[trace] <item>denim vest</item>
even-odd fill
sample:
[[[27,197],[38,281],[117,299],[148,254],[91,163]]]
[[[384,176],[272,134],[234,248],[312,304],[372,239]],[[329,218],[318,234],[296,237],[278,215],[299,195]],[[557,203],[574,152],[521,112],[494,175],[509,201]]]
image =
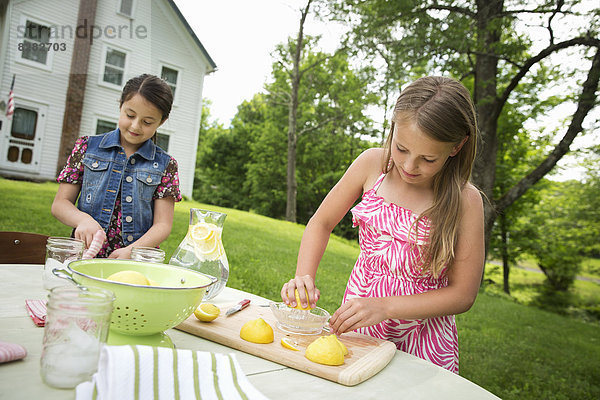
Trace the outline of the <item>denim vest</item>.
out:
[[[113,131],[102,135],[89,137],[87,150],[83,159],[84,169],[83,180],[78,203],[78,209],[90,215],[107,231],[114,209],[116,199],[120,187],[121,191],[122,225],[121,234],[124,245],[128,245],[135,241],[148,231],[153,224],[153,195],[160,182],[171,157],[148,139],[131,157],[127,158],[124,150],[120,144],[120,132],[118,128]]]

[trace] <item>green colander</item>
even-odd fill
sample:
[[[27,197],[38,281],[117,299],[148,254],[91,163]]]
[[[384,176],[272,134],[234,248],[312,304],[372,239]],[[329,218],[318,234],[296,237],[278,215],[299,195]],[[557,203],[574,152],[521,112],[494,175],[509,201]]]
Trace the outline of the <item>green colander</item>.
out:
[[[54,274],[62,278],[69,279],[80,286],[93,286],[111,290],[115,295],[114,307],[111,318],[111,330],[126,335],[142,336],[156,334],[177,326],[191,315],[199,305],[209,286],[216,282],[216,278],[210,277],[195,271],[170,265],[127,260],[107,259],[90,259],[70,262],[65,269],[55,269]],[[158,286],[144,286],[111,281],[106,278],[112,274],[124,270],[136,271],[143,274],[150,280],[155,282]]]

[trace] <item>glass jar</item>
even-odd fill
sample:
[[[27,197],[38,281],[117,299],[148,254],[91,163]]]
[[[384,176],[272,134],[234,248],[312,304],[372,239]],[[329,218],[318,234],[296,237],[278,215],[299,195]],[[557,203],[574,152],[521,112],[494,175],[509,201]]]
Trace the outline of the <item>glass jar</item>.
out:
[[[229,265],[222,241],[222,232],[226,214],[214,211],[191,208],[190,213],[190,221],[188,231],[185,237],[171,257],[169,264],[189,268],[216,278],[216,282],[210,286],[202,300],[210,300],[219,294],[226,285],[229,274]]]
[[[69,286],[58,286],[50,290],[47,303],[47,313],[40,362],[40,371],[42,379],[46,384],[58,388],[73,388],[82,382],[91,380],[92,375],[96,372],[101,348],[106,343],[115,296],[111,291],[100,288]]]
[[[52,271],[55,268],[64,269],[68,262],[81,259],[84,251],[84,243],[82,240],[68,237],[50,237],[47,239],[46,252],[46,257],[43,274],[43,284],[45,289],[49,290],[55,287],[64,285],[65,281],[62,279],[55,276]]]
[[[145,247],[141,246],[139,247],[133,247],[131,254],[131,259],[136,261],[140,261],[158,263],[163,263],[165,259],[165,251],[161,249],[152,247]]]

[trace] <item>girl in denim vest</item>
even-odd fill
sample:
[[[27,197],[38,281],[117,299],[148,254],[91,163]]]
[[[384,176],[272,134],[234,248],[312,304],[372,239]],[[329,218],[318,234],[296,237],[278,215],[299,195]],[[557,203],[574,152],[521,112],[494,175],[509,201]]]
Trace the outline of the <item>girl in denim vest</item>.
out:
[[[81,137],[77,140],[66,165],[57,178],[60,184],[52,206],[52,214],[61,222],[74,228],[74,237],[83,240],[89,248],[95,235],[104,232],[106,237],[96,257],[130,258],[132,247],[145,246],[155,247],[167,238],[171,231],[174,213],[174,202],[181,200],[177,162],[151,141],[157,130],[168,118],[173,100],[172,90],[165,82],[156,76],[145,74],[127,81],[120,99],[120,115],[117,129],[102,135]]]

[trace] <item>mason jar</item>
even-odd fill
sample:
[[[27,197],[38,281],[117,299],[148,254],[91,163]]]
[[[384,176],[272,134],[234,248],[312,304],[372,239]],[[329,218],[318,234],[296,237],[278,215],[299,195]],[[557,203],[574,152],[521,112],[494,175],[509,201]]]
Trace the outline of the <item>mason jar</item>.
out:
[[[40,371],[42,379],[48,385],[58,388],[73,388],[82,382],[91,380],[92,375],[96,372],[101,348],[106,343],[115,296],[111,291],[100,288],[69,285],[55,287],[48,292],[47,311],[40,362]]]
[[[131,254],[131,259],[136,261],[140,261],[156,263],[164,263],[165,257],[165,251],[161,249],[152,247],[141,247],[133,247]]]
[[[81,259],[83,254],[85,246],[83,240],[67,237],[50,237],[47,239],[46,252],[46,257],[43,274],[43,284],[45,289],[49,290],[57,286],[64,285],[64,280],[54,275],[52,271],[55,268],[64,269],[68,262]]]

